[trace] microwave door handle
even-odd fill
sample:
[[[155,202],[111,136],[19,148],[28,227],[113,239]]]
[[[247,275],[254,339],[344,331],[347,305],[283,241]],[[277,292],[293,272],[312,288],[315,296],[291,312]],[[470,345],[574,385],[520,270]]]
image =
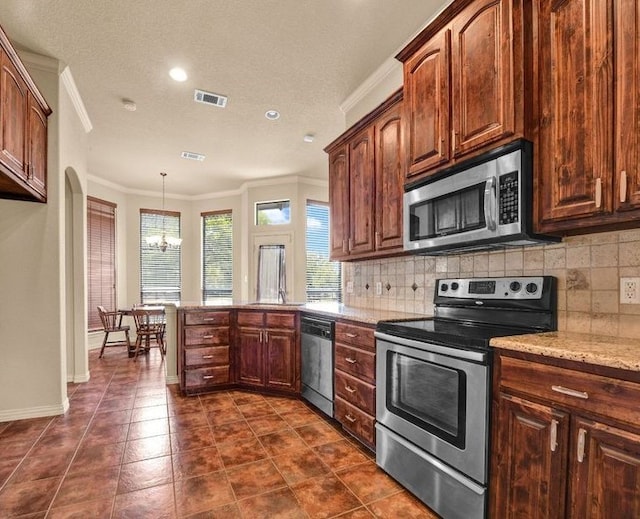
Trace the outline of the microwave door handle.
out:
[[[495,215],[496,195],[495,190],[495,185],[496,181],[495,177],[491,177],[493,178],[488,179],[485,185],[484,200],[484,210],[487,228],[490,230],[495,230],[496,226]]]

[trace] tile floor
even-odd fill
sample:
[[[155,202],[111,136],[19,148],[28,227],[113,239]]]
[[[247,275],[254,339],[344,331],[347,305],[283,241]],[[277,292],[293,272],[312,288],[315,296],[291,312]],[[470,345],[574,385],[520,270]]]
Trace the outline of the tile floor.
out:
[[[0,517],[34,518],[252,518],[418,518],[433,519],[437,517],[376,467],[373,456],[300,401],[239,391],[227,391],[199,397],[182,397],[177,387],[164,385],[164,368],[157,349],[135,363],[125,355],[112,348],[99,360],[95,350],[90,353],[91,380],[84,384],[69,385],[70,409],[64,416],[0,423]]]

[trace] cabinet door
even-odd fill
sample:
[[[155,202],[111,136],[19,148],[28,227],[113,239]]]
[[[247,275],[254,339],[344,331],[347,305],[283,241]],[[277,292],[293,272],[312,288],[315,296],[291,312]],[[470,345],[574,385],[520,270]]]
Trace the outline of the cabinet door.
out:
[[[511,0],[480,0],[471,3],[453,22],[452,35],[452,84],[453,156],[456,157],[514,132],[513,41],[511,34]]]
[[[614,134],[616,138],[616,166],[614,180],[614,207],[619,211],[627,211],[640,208],[640,65],[640,6],[637,1],[617,0],[616,5],[617,12],[615,32],[616,82],[616,130]]]
[[[538,404],[507,395],[502,394],[498,396],[497,419],[494,423],[495,427],[492,466],[492,510],[491,517],[502,518],[564,518],[565,504],[566,474],[569,419],[567,414],[557,411],[548,406]]]
[[[385,113],[375,124],[375,140],[376,144],[375,173],[376,196],[375,205],[375,250],[401,249],[403,244],[403,192],[404,176],[402,168],[401,107],[397,104]]]
[[[293,391],[297,391],[297,376],[296,335],[295,330],[265,329],[266,337],[266,386],[275,389]]]
[[[264,332],[260,329],[239,327],[236,340],[238,351],[238,382],[242,384],[264,386],[264,349],[262,340]]]
[[[635,434],[599,423],[575,417],[572,427],[572,441],[570,454],[571,474],[570,492],[572,504],[570,518],[640,518],[640,435]]]
[[[369,127],[356,135],[349,145],[350,219],[349,250],[350,254],[357,254],[370,252],[374,250],[374,199],[375,195],[374,150],[374,134],[373,127]]]
[[[410,178],[424,171],[448,162],[450,158],[450,123],[449,119],[450,95],[449,75],[450,67],[450,30],[446,29],[427,42],[413,57],[404,64],[404,136],[406,140],[406,176]]]
[[[343,145],[329,155],[329,192],[330,214],[330,256],[333,261],[348,255],[349,223],[349,168],[347,146]]]
[[[0,160],[18,176],[27,179],[26,162],[27,151],[26,134],[28,95],[27,87],[6,54],[0,53],[0,97],[2,105],[0,109]]]
[[[537,154],[539,183],[537,195],[541,201],[540,218],[542,231],[574,227],[571,220],[594,216],[612,210],[611,175],[614,166],[612,152],[613,119],[612,44],[611,40],[612,0],[540,0],[539,41],[540,66],[539,71],[540,97],[539,146]]]
[[[37,102],[33,96],[29,94],[28,145],[28,162],[27,167],[28,181],[31,186],[42,195],[46,195],[47,150],[47,118]]]

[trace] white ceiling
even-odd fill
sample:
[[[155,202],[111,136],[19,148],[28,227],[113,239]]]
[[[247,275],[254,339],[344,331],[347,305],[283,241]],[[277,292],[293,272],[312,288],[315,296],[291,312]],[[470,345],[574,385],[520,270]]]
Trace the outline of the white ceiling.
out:
[[[234,189],[245,181],[292,174],[326,179],[327,159],[322,149],[345,129],[340,104],[451,0],[10,0],[0,1],[0,24],[16,46],[59,59],[69,66],[94,128],[89,134],[88,173],[131,190],[159,192],[161,184],[159,171],[167,171],[167,193],[189,196]],[[195,87],[230,97],[225,110],[192,102]],[[182,84],[169,79],[168,70],[175,65],[185,68],[190,78]],[[206,154],[205,162],[188,161],[179,157],[182,150]],[[267,109],[279,109],[282,118],[272,123],[263,116]],[[132,99],[138,107],[134,113],[124,110],[122,99]],[[306,133],[316,134],[311,145],[302,141]]]

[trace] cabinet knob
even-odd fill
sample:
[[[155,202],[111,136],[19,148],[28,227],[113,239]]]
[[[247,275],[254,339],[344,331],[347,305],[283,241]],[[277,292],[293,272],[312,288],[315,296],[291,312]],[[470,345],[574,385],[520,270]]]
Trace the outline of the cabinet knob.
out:
[[[621,204],[626,202],[627,192],[627,175],[626,171],[622,170],[620,176],[620,190],[619,195]]]

